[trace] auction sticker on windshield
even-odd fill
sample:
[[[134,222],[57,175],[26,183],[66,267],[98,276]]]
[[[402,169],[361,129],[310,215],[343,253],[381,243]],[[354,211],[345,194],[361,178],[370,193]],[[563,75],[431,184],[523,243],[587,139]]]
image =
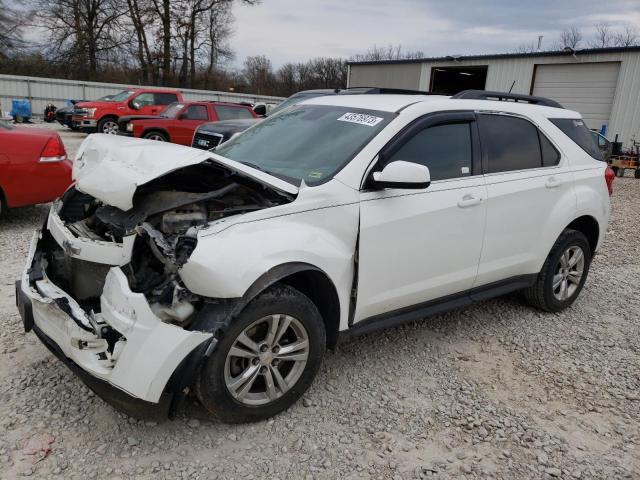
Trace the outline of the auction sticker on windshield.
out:
[[[370,126],[374,126],[383,120],[383,118],[370,115],[363,114],[351,112],[347,112],[336,120],[353,123]]]

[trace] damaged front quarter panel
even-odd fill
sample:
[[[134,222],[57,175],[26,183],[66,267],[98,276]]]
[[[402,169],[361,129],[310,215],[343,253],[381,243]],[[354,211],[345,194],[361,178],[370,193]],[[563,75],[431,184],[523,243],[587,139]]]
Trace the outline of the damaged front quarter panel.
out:
[[[323,200],[306,194],[295,208],[291,203],[299,197],[297,187],[246,166],[218,158],[209,152],[164,145],[159,150],[157,142],[142,142],[96,135],[88,138],[80,150],[76,173],[77,182],[51,210],[47,226],[30,258],[31,272],[21,281],[20,298],[29,297],[33,312],[34,329],[45,342],[52,342],[65,358],[95,377],[138,399],[155,403],[170,385],[183,395],[199,364],[215,347],[216,337],[226,328],[243,301],[238,297],[209,295],[214,291],[194,292],[184,280],[185,267],[202,239],[209,238],[221,226],[289,216],[299,210],[322,208]],[[322,222],[337,220],[348,222],[350,231],[358,214],[355,199],[344,218],[325,210]],[[255,265],[255,269],[268,268],[265,262],[273,260],[265,249],[264,262]],[[312,239],[313,235],[300,242],[333,241],[329,239]],[[356,193],[341,185],[353,198]],[[280,229],[279,236],[286,239],[286,232]]]

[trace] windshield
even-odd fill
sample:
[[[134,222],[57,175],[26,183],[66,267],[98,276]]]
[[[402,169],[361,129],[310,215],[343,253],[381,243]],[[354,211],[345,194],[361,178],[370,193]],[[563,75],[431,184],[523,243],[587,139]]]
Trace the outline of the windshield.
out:
[[[184,106],[184,103],[172,103],[167,106],[160,114],[161,117],[166,118],[174,118],[181,111]]]
[[[217,148],[215,153],[227,158],[237,161],[279,177],[296,185],[300,185],[302,180],[309,185],[321,183],[329,179],[346,164],[376,135],[391,121],[395,113],[358,109],[347,107],[316,105],[298,105],[267,119]]]
[[[108,101],[116,102],[120,102],[125,100],[131,96],[134,92],[132,91],[122,91],[117,94],[113,95]]]
[[[321,96],[326,96],[332,93],[316,92],[299,92],[289,97],[282,102],[269,112],[267,116],[271,116],[289,107],[297,104],[305,100]]]

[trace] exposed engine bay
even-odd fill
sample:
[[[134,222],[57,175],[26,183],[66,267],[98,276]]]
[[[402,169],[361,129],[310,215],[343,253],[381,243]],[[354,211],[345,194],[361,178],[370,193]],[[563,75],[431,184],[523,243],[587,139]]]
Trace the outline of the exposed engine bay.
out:
[[[154,314],[163,321],[187,327],[199,307],[207,300],[188,291],[180,280],[179,271],[196,247],[198,231],[212,222],[223,218],[272,207],[292,201],[294,197],[212,162],[204,162],[174,171],[138,187],[133,197],[133,208],[124,211],[73,188],[66,193],[57,206],[58,215],[65,226],[75,237],[102,242],[122,243],[124,239],[133,237],[133,252],[129,263],[121,267],[133,292],[144,294]],[[96,313],[100,312],[100,298],[110,265],[79,260],[65,245],[61,246],[45,231],[39,253],[47,275],[58,285],[70,294],[86,312]]]

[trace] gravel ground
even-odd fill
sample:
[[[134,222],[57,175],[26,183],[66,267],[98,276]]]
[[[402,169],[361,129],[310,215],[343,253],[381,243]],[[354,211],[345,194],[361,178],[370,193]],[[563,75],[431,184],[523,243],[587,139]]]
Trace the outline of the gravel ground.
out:
[[[188,403],[175,421],[144,422],[119,414],[95,396],[39,343],[34,334],[24,334],[14,303],[13,282],[21,270],[32,230],[41,224],[47,211],[46,205],[10,211],[0,226],[0,479],[24,475],[39,478],[92,478],[313,479],[355,478],[396,479],[427,478],[486,479],[572,478],[591,479],[640,478],[640,302],[636,291],[640,280],[640,219],[636,210],[640,200],[640,180],[616,178],[612,218],[606,243],[594,261],[586,287],[574,307],[560,314],[543,314],[524,306],[516,294],[424,321],[350,340],[328,354],[317,380],[301,402],[271,420],[253,425],[230,426],[214,421],[194,402]],[[83,135],[62,132],[70,153]]]

